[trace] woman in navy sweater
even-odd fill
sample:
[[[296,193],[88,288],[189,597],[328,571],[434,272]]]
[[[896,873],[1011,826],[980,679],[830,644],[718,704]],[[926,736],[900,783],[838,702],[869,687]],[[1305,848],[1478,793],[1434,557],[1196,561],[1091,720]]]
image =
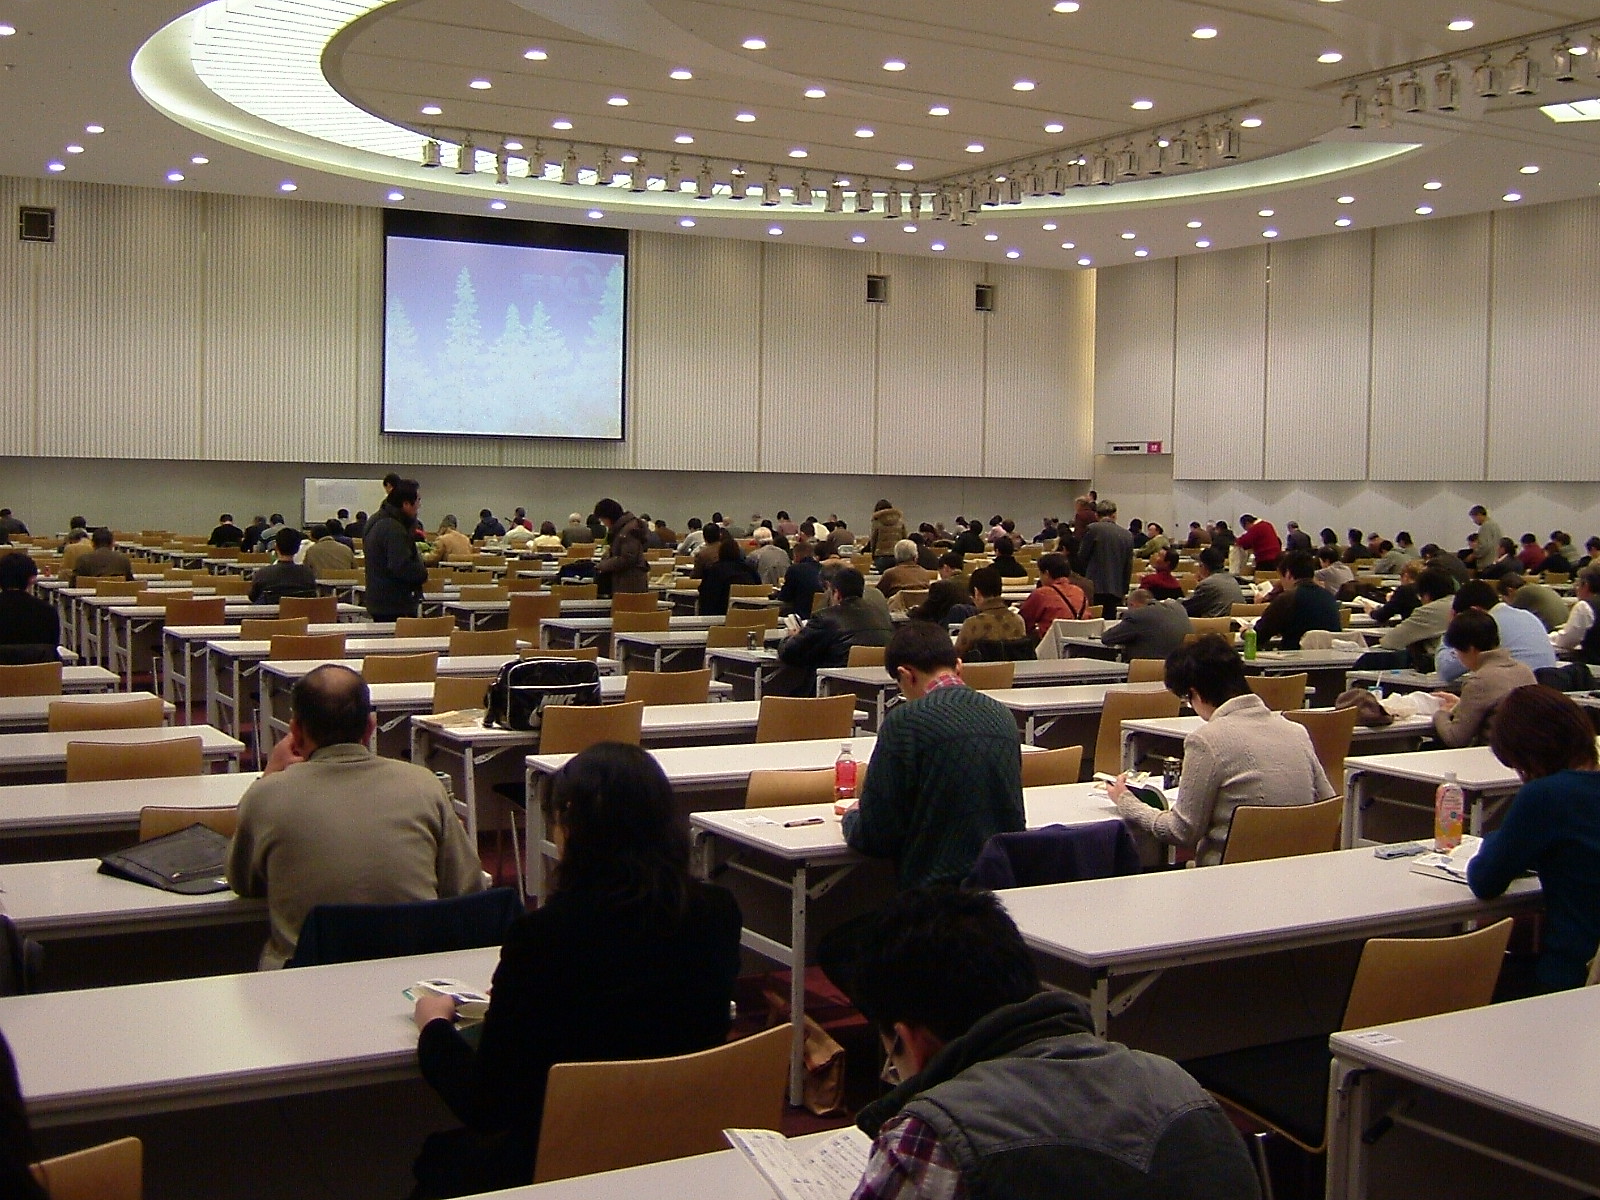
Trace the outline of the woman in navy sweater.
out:
[[[1511,691],[1495,710],[1489,743],[1497,759],[1517,772],[1524,782],[1496,833],[1489,834],[1467,870],[1473,894],[1485,899],[1500,896],[1517,876],[1532,868],[1540,879],[1547,916],[1543,951],[1535,967],[1535,980],[1540,991],[1556,991],[1583,985],[1600,941],[1600,779],[1594,730],[1585,712],[1563,693],[1540,685],[1527,685]]]
[[[730,892],[690,878],[687,825],[678,814],[670,784],[655,760],[636,746],[604,742],[579,754],[552,778],[544,803],[547,821],[566,835],[553,896],[512,925],[493,979],[492,995],[476,1050],[457,1030],[452,1000],[425,996],[416,1005],[421,1072],[466,1128],[430,1135],[415,1165],[416,1197],[455,1196],[531,1183],[548,1069],[557,1062],[655,1058],[708,1049],[726,1040],[739,957],[741,913]]]

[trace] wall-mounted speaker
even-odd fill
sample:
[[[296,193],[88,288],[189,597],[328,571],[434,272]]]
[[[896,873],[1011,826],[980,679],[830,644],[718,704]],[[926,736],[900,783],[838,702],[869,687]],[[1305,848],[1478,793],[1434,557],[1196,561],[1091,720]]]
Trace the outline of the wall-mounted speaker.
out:
[[[975,287],[975,309],[980,312],[991,312],[995,310],[996,287],[992,284],[978,283]]]
[[[889,277],[881,274],[868,274],[866,278],[867,283],[866,294],[866,301],[870,303],[883,304],[888,302],[889,294]]]
[[[21,241],[51,242],[55,241],[55,212],[54,208],[24,206],[19,206],[19,237]]]

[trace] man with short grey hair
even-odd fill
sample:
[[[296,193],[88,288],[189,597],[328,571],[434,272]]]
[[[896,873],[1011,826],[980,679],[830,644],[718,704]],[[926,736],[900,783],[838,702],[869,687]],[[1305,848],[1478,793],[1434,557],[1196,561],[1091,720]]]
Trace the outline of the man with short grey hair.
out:
[[[1094,602],[1103,607],[1103,615],[1106,620],[1114,619],[1128,592],[1132,569],[1133,541],[1131,532],[1116,522],[1117,506],[1114,501],[1099,501],[1096,510],[1099,518],[1083,532],[1075,559],[1076,568],[1091,581],[1095,591]]]
[[[752,534],[757,548],[748,557],[748,561],[755,567],[762,582],[772,586],[779,585],[790,564],[790,558],[787,552],[773,543],[772,529],[759,525]]]
[[[1178,600],[1156,600],[1148,590],[1139,587],[1128,596],[1128,609],[1122,620],[1106,628],[1100,637],[1103,645],[1120,647],[1124,660],[1140,658],[1165,660],[1168,655],[1180,647],[1193,628],[1188,614]]]
[[[906,537],[897,541],[893,546],[894,565],[882,573],[876,586],[886,599],[907,588],[916,589],[926,588],[935,577],[935,573],[924,568],[918,562],[918,545]]]

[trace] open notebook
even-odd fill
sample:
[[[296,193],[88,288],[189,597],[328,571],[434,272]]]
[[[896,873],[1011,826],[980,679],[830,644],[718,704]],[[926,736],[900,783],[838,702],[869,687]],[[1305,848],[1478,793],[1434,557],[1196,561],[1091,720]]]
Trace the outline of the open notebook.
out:
[[[1413,859],[1409,867],[1412,872],[1438,877],[1466,884],[1468,865],[1482,845],[1482,838],[1464,834],[1460,845],[1448,852],[1427,851]]]
[[[801,1152],[783,1134],[768,1130],[730,1129],[722,1131],[730,1144],[742,1153],[768,1183],[778,1200],[848,1200],[861,1180],[871,1147],[870,1139],[857,1128],[851,1127]]]

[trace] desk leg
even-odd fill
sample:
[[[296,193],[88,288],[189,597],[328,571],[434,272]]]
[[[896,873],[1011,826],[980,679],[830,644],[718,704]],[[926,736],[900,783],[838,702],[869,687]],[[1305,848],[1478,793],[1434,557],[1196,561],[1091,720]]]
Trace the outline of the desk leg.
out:
[[[1136,744],[1136,734],[1124,728],[1120,732],[1121,766],[1123,771],[1131,771],[1138,760],[1138,756]],[[1096,770],[1100,769],[1097,763]]]
[[[1346,770],[1345,809],[1341,838],[1342,848],[1349,849],[1362,843],[1362,815],[1367,793],[1367,776],[1361,770]]]
[[[1485,795],[1481,792],[1470,792],[1470,818],[1468,832],[1474,836],[1482,838],[1485,819]]]
[[[808,889],[806,863],[796,863],[791,884],[791,977],[790,996],[792,1036],[789,1079],[789,1103],[797,1107],[803,1103],[805,1019],[805,987]]]
[[[1098,971],[1095,975],[1089,996],[1091,1016],[1094,1030],[1101,1038],[1107,1037],[1109,1014],[1109,976],[1103,971]]]
[[[1370,1090],[1362,1086],[1365,1071],[1335,1057],[1330,1064],[1329,1101],[1329,1137],[1326,1159],[1325,1200],[1356,1200],[1367,1195],[1367,1147],[1362,1137],[1370,1122]]]
[[[544,818],[541,805],[535,803],[533,798],[536,794],[536,779],[534,770],[530,767],[525,770],[525,793],[529,798],[526,808],[526,827],[527,857],[525,867],[525,893],[532,896],[542,904],[545,899],[545,868],[542,849],[545,838]]]
[[[206,723],[214,727],[218,726],[219,716],[220,664],[216,662],[208,651],[206,655],[205,675],[207,680],[206,695]]]

